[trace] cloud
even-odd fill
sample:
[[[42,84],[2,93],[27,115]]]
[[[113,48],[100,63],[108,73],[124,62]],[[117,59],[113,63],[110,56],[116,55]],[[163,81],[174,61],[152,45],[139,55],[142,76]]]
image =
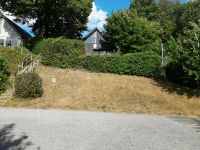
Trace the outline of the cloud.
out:
[[[106,23],[106,19],[108,14],[107,12],[103,10],[98,8],[95,3],[96,2],[93,2],[93,6],[92,11],[88,19],[89,20],[87,25],[89,30],[91,30],[96,27],[97,27],[101,30],[103,30],[104,23],[105,25]]]

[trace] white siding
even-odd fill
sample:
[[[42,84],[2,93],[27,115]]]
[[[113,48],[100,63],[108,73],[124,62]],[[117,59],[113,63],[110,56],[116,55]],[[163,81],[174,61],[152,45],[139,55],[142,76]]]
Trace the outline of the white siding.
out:
[[[3,44],[5,46],[9,44],[10,42],[12,46],[21,46],[22,43],[20,35],[15,29],[16,28],[14,28],[10,25],[6,19],[2,18],[0,21],[0,42],[1,46]]]

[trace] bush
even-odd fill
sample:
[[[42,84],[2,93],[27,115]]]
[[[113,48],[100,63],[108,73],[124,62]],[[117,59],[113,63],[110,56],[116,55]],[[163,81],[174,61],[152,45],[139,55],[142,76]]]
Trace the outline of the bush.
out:
[[[16,97],[25,98],[34,98],[41,97],[43,93],[42,84],[42,80],[37,73],[26,73],[21,75],[20,75],[16,77],[15,86],[15,93]]]
[[[135,75],[139,76],[152,77],[158,77],[160,75],[161,63],[161,59],[158,55],[151,53],[145,52],[141,52],[143,53],[139,53],[127,54],[123,56],[123,63],[126,64],[124,70],[125,70],[125,74]]]
[[[182,64],[179,63],[174,61],[169,62],[165,69],[166,71],[166,77],[168,81],[178,84],[186,86],[190,88],[198,88],[198,85],[196,81],[195,82],[195,77],[189,76],[186,74],[183,68]]]
[[[124,55],[108,56],[89,55],[87,56],[82,57],[80,62],[82,67],[90,71],[99,72],[103,72],[121,74],[125,74],[141,76],[150,77],[158,77],[160,74],[161,58],[157,55],[152,53],[142,52],[140,53],[132,53]]]
[[[81,67],[90,71],[97,72],[102,72],[115,73],[119,73],[119,69],[118,67],[120,64],[118,59],[120,59],[120,57],[116,56],[107,56],[91,55],[86,55],[81,58],[79,62],[80,62],[80,65],[78,66],[83,66]]]
[[[41,54],[42,56],[42,62],[44,65],[55,66],[61,67],[64,68],[70,67],[73,63],[72,64],[71,61],[73,62],[74,59],[84,54],[85,46],[84,42],[80,40],[76,40],[68,39],[61,37],[57,38],[54,38],[44,39],[39,42],[38,43],[34,48],[33,52],[37,54]]]
[[[0,59],[0,94],[5,91],[8,80],[7,69],[6,64],[4,60]]]
[[[3,46],[0,46],[0,59],[2,59],[6,61],[7,67],[8,69],[7,70],[13,75],[15,75],[17,71],[18,65],[22,63],[25,57],[31,53],[25,48],[22,47],[18,48],[20,47],[11,48]],[[34,54],[33,57],[35,57]]]

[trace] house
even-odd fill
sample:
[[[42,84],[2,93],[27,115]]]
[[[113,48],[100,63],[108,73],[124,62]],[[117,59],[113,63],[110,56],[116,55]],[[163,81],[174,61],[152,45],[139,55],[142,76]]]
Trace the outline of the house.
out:
[[[107,55],[111,55],[113,52],[112,48],[109,45],[104,36],[97,27],[95,28],[84,37],[83,39],[85,42],[86,46],[85,53],[88,54],[94,54]]]
[[[17,47],[22,46],[25,40],[33,36],[30,35],[30,34],[23,29],[15,22],[7,17],[7,16],[2,13],[0,13],[0,45]]]

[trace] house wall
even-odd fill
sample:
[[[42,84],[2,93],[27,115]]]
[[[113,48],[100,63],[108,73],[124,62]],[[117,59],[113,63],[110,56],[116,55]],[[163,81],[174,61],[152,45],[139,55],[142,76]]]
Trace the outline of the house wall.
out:
[[[12,47],[13,46],[17,47],[22,45],[22,42],[21,37],[19,33],[17,31],[6,19],[2,18],[0,20],[0,44],[5,46],[9,46],[9,44],[10,42]]]
[[[102,47],[100,40],[101,41],[105,41],[104,37],[97,31],[96,31],[88,38],[87,39],[85,42],[86,44],[86,51],[85,49],[86,54],[90,54],[97,53],[93,50],[96,49],[101,49]]]

